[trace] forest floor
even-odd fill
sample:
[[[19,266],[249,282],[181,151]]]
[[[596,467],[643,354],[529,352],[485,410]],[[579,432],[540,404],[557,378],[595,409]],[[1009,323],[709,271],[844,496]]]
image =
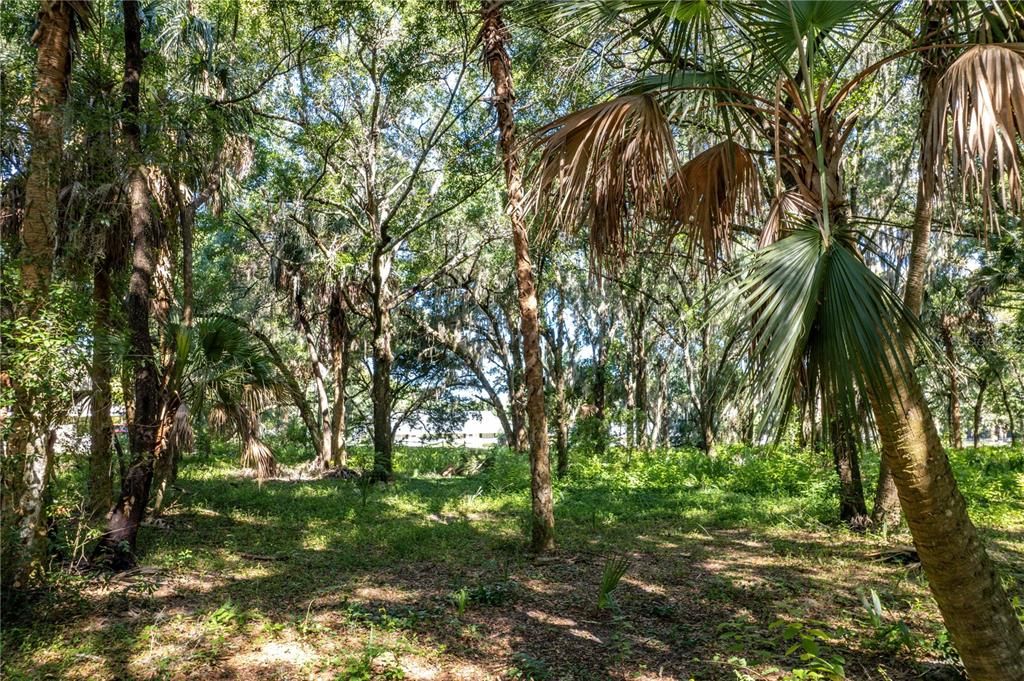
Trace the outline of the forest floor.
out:
[[[950,679],[951,649],[920,568],[879,555],[910,543],[905,533],[855,534],[833,523],[834,491],[824,455],[736,450],[710,460],[691,452],[624,457],[612,464],[586,459],[556,487],[558,550],[550,556],[532,557],[523,550],[529,519],[526,466],[510,454],[477,475],[447,478],[415,471],[442,470],[440,462],[407,462],[394,484],[369,489],[347,480],[272,480],[261,485],[239,474],[226,454],[190,459],[183,468],[177,497],[159,525],[142,529],[139,568],[117,576],[57,569],[52,584],[32,605],[3,612],[4,679],[644,679]],[[1012,594],[1024,597],[1024,452],[996,448],[954,453],[954,463],[972,510]],[[609,608],[596,607],[605,564],[617,556],[630,561]]]

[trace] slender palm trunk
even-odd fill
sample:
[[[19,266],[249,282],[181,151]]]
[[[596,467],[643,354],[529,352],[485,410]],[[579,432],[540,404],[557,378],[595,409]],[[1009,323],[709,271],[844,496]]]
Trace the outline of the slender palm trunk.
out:
[[[569,465],[568,441],[569,419],[568,408],[566,396],[566,379],[561,350],[553,351],[555,357],[554,368],[555,377],[556,419],[556,472],[559,477],[563,477],[567,474]]]
[[[141,41],[140,3],[136,0],[123,0],[125,46],[124,89],[124,110],[128,118],[124,125],[124,136],[134,165],[128,181],[128,196],[132,242],[132,272],[126,304],[127,319],[130,336],[134,383],[133,418],[129,425],[130,467],[122,480],[121,490],[110,516],[107,532],[97,548],[97,554],[108,554],[113,567],[120,568],[133,564],[137,537],[148,503],[160,433],[160,384],[149,326],[155,270],[155,256],[152,242],[155,227],[150,205],[150,190],[141,165],[141,131],[137,120],[140,110],[140,82],[144,58]]]
[[[596,453],[603,454],[607,448],[609,436],[606,418],[607,389],[608,339],[609,329],[606,304],[602,303],[598,310],[597,336],[592,392],[592,400],[597,428],[595,447]]]
[[[303,339],[311,365],[317,402],[317,425],[314,443],[317,454],[316,466],[322,470],[327,470],[330,466],[332,439],[332,429],[331,408],[326,386],[327,377],[326,370],[317,347],[317,341],[306,308],[303,292],[299,291],[294,297],[295,318]]]
[[[998,376],[998,379],[1003,405],[1007,415],[1008,421],[1009,435],[1011,443],[1011,447],[1017,447],[1017,441],[1016,423],[1008,392],[1001,376]]]
[[[393,362],[392,342],[391,300],[389,279],[392,263],[391,249],[385,246],[383,250],[378,250],[373,257],[371,280],[372,293],[371,302],[373,320],[372,367],[372,380],[371,395],[373,414],[374,476],[383,480],[391,477],[393,468],[392,405],[391,376]]]
[[[979,380],[978,391],[973,410],[973,426],[972,430],[973,446],[976,450],[979,446],[980,436],[980,431],[982,424],[982,412],[984,396],[989,384],[988,378],[983,378]]]
[[[930,586],[948,629],[972,681],[1019,681],[1024,679],[1024,632],[991,561],[967,513],[965,501],[959,491],[921,387],[913,374],[897,374],[892,378],[887,395],[872,395],[872,403],[885,457],[898,490],[899,499]]]
[[[91,368],[92,391],[90,409],[90,448],[88,474],[88,490],[87,511],[93,518],[109,512],[113,498],[113,477],[112,462],[111,377],[112,373],[110,350],[106,338],[111,328],[111,274],[108,262],[104,259],[95,265],[93,295],[94,314],[93,321],[93,352]]]
[[[952,335],[952,323],[949,317],[943,316],[940,326],[940,333],[944,348],[949,372],[949,402],[948,407],[949,441],[951,446],[955,448],[962,448],[961,408],[955,351]]]
[[[339,468],[345,466],[347,462],[346,439],[346,387],[348,374],[350,337],[348,319],[340,291],[335,290],[329,308],[329,335],[331,342],[331,358],[335,389],[331,426],[331,462],[334,467]]]
[[[933,99],[939,80],[948,66],[949,60],[948,50],[939,48],[922,52],[919,74],[921,109],[917,136],[921,149],[918,166],[919,177],[912,235],[911,251],[904,294],[904,304],[916,317],[921,315],[929,258],[929,248],[934,190],[927,167],[923,147],[931,117]],[[899,504],[891,471],[883,455],[872,513],[872,523],[877,524],[898,525],[900,516]],[[921,35],[935,44],[943,42],[941,34],[948,18],[948,12],[945,3],[935,0],[925,0],[921,6]]]
[[[544,383],[541,360],[539,316],[523,206],[522,174],[516,149],[513,110],[514,96],[506,46],[507,34],[501,18],[501,2],[485,1],[482,5],[483,28],[481,34],[484,51],[494,85],[493,104],[497,112],[499,137],[508,195],[508,213],[510,218],[515,256],[527,394],[527,408],[530,445],[532,507],[533,515],[531,548],[537,552],[548,551],[554,549],[554,518],[544,396]]]

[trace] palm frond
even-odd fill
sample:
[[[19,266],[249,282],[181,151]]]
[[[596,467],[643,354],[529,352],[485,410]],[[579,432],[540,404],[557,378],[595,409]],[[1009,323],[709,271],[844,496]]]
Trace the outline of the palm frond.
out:
[[[668,193],[665,202],[671,215],[674,231],[685,231],[691,235],[691,245],[702,244],[706,260],[713,265],[719,253],[729,256],[731,227],[738,219],[752,213],[758,200],[759,178],[756,163],[747,149],[731,142],[721,142],[695,157],[680,167],[669,180]]]
[[[533,147],[542,149],[541,158],[531,172],[533,188],[529,201],[532,208],[543,215],[544,229],[557,228],[575,232],[583,223],[588,223],[592,265],[597,269],[613,257],[623,258],[628,247],[630,229],[642,223],[645,218],[659,211],[671,173],[677,166],[674,142],[666,119],[656,99],[649,95],[631,95],[621,97],[565,116],[542,128]]]
[[[749,372],[761,416],[761,434],[779,436],[788,416],[797,375],[821,386],[828,416],[857,413],[859,397],[871,395],[883,400],[891,391],[886,388],[895,379],[914,371],[911,348],[920,356],[936,354],[915,316],[908,312],[896,294],[860,260],[847,233],[826,243],[818,229],[805,226],[755,254],[745,270],[733,280],[733,288],[719,304],[732,306],[738,332],[748,335],[750,343],[737,345],[753,348],[755,360]]]
[[[951,66],[939,82],[928,135],[925,141],[925,155],[937,188],[940,192],[943,162],[948,152],[953,177],[960,179],[960,192],[966,196],[980,196],[981,204],[990,224],[994,224],[997,211],[993,207],[993,193],[997,188],[1003,205],[1018,210],[1022,209],[1022,195],[1020,141],[1024,136],[1024,43],[975,45],[966,50]]]
[[[168,433],[166,445],[172,460],[182,454],[193,450],[195,441],[194,434],[191,424],[190,412],[187,404],[183,403],[178,406],[174,415],[172,423]]]
[[[817,209],[797,190],[781,191],[777,196],[772,199],[767,218],[759,236],[758,248],[763,248],[771,244],[807,223],[808,219],[813,218]]]

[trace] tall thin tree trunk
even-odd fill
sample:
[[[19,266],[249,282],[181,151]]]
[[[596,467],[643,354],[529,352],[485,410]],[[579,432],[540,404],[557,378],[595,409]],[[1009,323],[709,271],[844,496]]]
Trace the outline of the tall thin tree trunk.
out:
[[[111,331],[111,275],[108,260],[104,258],[94,266],[93,287],[94,314],[92,331],[93,339],[93,351],[91,369],[92,390],[90,406],[90,449],[88,473],[88,488],[87,511],[93,518],[109,512],[113,499],[113,478],[112,461],[111,378],[112,374],[110,348],[107,336]]]
[[[386,480],[393,475],[393,446],[391,422],[392,410],[391,374],[393,364],[390,284],[389,280],[392,263],[392,255],[390,249],[386,247],[374,254],[371,274],[373,330],[372,349],[372,379],[371,396],[373,412],[374,474],[377,479]]]
[[[949,372],[949,400],[948,409],[949,437],[950,445],[955,448],[962,448],[961,410],[955,351],[952,335],[952,321],[949,317],[944,315],[940,323],[940,333],[944,348]]]
[[[607,377],[609,325],[607,319],[607,303],[603,302],[598,309],[596,353],[593,369],[594,373],[592,391],[592,400],[594,408],[594,418],[597,423],[596,453],[602,454],[606,451],[609,439],[609,433],[607,421]]]
[[[979,380],[978,391],[973,410],[973,426],[972,430],[973,442],[973,446],[976,450],[979,445],[983,403],[985,393],[987,389],[989,382],[987,378],[982,378]]]
[[[320,439],[314,443],[317,453],[316,466],[322,470],[330,468],[332,440],[332,430],[331,407],[326,387],[327,378],[326,370],[317,347],[317,340],[312,328],[305,305],[304,293],[300,290],[294,297],[295,316],[296,322],[301,332],[313,372],[313,378],[318,407],[317,434]]]
[[[346,436],[346,389],[349,361],[350,336],[347,317],[341,293],[337,288],[333,293],[329,310],[329,334],[331,341],[331,357],[335,388],[331,427],[331,462],[334,467],[339,468],[347,465]]]
[[[1002,401],[1007,415],[1008,421],[1009,435],[1011,443],[1011,447],[1017,447],[1017,435],[1015,418],[1011,404],[1009,399],[1009,395],[1001,375],[996,375],[999,383]]]
[[[830,425],[831,444],[835,468],[840,481],[839,500],[839,516],[841,521],[846,523],[855,529],[863,529],[867,524],[868,519],[858,458],[856,431],[853,423],[843,421],[838,417],[833,419]]]
[[[529,450],[529,441],[527,427],[527,392],[525,378],[521,332],[516,326],[512,317],[512,313],[509,313],[508,323],[510,336],[509,346],[511,358],[509,381],[510,409],[512,422],[513,440],[510,444],[514,451],[525,455]]]
[[[921,387],[913,373],[893,372],[886,395],[870,395],[885,456],[897,487],[900,502],[931,589],[968,674],[973,681],[1003,681],[1024,679],[1024,632],[992,563],[968,515],[965,502],[959,491]]]
[[[488,63],[494,86],[493,104],[497,112],[499,137],[508,195],[508,213],[510,218],[515,255],[527,393],[527,406],[530,443],[532,508],[533,515],[531,548],[538,553],[554,549],[554,518],[544,396],[544,383],[541,359],[539,316],[523,206],[522,174],[517,154],[513,110],[514,96],[508,54],[506,50],[507,33],[501,17],[501,1],[485,0],[482,4],[483,25],[481,35],[485,58]]]
[[[152,243],[154,227],[150,203],[150,191],[141,166],[141,132],[138,122],[140,110],[140,84],[144,55],[141,45],[140,3],[136,0],[123,0],[125,46],[124,89],[124,110],[128,117],[124,125],[124,135],[134,166],[128,179],[128,195],[132,241],[132,272],[126,304],[127,320],[130,333],[134,380],[133,419],[129,426],[131,466],[122,480],[120,495],[111,512],[107,531],[96,552],[108,554],[115,569],[134,564],[134,552],[139,528],[144,517],[152,482],[159,433],[160,415],[159,379],[149,327],[155,262]]]
[[[934,96],[939,80],[949,64],[949,49],[937,48],[922,52],[919,74],[921,108],[917,137],[920,148],[918,171],[919,178],[912,235],[911,251],[903,303],[916,317],[921,315],[929,257],[929,247],[934,189],[924,154],[924,142],[930,122]],[[883,455],[879,471],[879,476],[871,518],[874,524],[898,525],[900,511],[892,473]],[[933,44],[941,44],[948,13],[945,3],[935,0],[925,0],[921,6],[920,34]]]
[[[45,303],[51,276],[58,212],[57,208],[63,137],[63,108],[67,92],[67,76],[70,70],[70,45],[73,9],[67,2],[41,2],[38,27],[33,39],[37,46],[36,79],[32,96],[29,123],[31,150],[25,188],[25,210],[21,225],[20,267],[22,290],[21,315],[34,318]],[[32,393],[15,384],[11,432],[3,455],[14,464],[13,478],[3,491],[3,525],[19,523],[19,543],[5,552],[4,585],[11,579],[16,586],[24,586],[42,565],[47,543],[45,515],[46,484],[53,464],[52,427],[36,416]]]

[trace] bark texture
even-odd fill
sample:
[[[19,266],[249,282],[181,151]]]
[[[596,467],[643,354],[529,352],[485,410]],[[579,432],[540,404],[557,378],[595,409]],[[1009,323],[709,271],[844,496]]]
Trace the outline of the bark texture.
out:
[[[36,81],[32,98],[32,110],[29,122],[32,147],[25,187],[25,210],[22,223],[21,277],[26,296],[40,302],[44,299],[51,275],[57,216],[57,205],[63,137],[63,121],[62,108],[67,96],[67,76],[70,69],[70,41],[74,10],[70,2],[42,2],[39,14],[39,24],[34,37],[37,47]]]
[[[931,589],[953,641],[972,681],[1019,681],[1024,679],[1024,631],[981,540],[967,513],[965,501],[959,491],[921,387],[911,372],[896,373],[885,395],[872,395],[872,403],[885,457],[898,491],[898,496]]]
[[[916,317],[921,315],[928,266],[934,190],[924,153],[924,145],[932,113],[934,96],[939,80],[949,64],[948,49],[934,48],[922,52],[919,74],[921,108],[917,136],[920,149],[918,168],[919,177],[912,235],[911,250],[903,299],[906,306]],[[892,474],[883,456],[872,513],[872,523],[895,525],[899,522],[899,506]],[[938,0],[923,0],[921,7],[920,33],[923,39],[934,44],[942,43],[948,14],[947,8]]]
[[[112,441],[111,398],[111,379],[112,373],[110,351],[106,336],[111,328],[111,272],[105,258],[95,265],[93,280],[93,352],[90,372],[92,385],[90,412],[90,443],[87,510],[91,516],[97,517],[109,512],[113,498]]]
[[[128,182],[128,197],[132,243],[132,271],[126,303],[126,312],[130,341],[133,382],[133,412],[129,427],[130,467],[123,477],[119,496],[111,512],[107,532],[97,548],[97,555],[105,554],[114,568],[123,568],[133,564],[137,537],[148,503],[160,433],[160,381],[149,328],[156,261],[153,244],[155,226],[150,202],[151,194],[141,163],[141,131],[137,121],[140,110],[140,86],[144,55],[141,45],[140,3],[136,0],[123,0],[125,59],[123,86],[125,115],[124,136],[130,159],[134,164]]]
[[[66,100],[70,62],[70,43],[74,9],[69,2],[41,2],[38,16],[39,24],[33,38],[37,46],[36,79],[32,95],[29,128],[31,151],[25,185],[25,210],[21,225],[20,269],[22,288],[22,301],[16,314],[34,318],[45,302],[51,276],[58,212],[57,207],[63,136],[62,107]],[[9,464],[3,492],[3,525],[18,526],[17,544],[4,549],[3,583],[24,586],[41,567],[46,550],[45,507],[46,486],[53,463],[53,433],[36,416],[32,393],[15,384],[13,388],[15,399],[10,432],[3,453]]]
[[[501,2],[485,2],[481,5],[483,22],[481,41],[494,86],[493,104],[497,112],[499,140],[508,196],[508,213],[511,223],[516,265],[516,273],[527,396],[526,400],[530,449],[532,506],[532,533],[531,548],[538,553],[554,549],[554,518],[546,418],[544,400],[544,383],[541,359],[538,307],[529,249],[523,202],[522,175],[516,148],[516,131],[513,111],[514,95],[508,54],[506,50],[507,34],[501,15]]]
[[[844,423],[839,420],[833,420],[830,427],[834,464],[840,482],[839,499],[840,503],[839,510],[840,520],[857,529],[863,529],[868,524],[868,519],[859,464],[857,442],[855,427],[852,423]]]

